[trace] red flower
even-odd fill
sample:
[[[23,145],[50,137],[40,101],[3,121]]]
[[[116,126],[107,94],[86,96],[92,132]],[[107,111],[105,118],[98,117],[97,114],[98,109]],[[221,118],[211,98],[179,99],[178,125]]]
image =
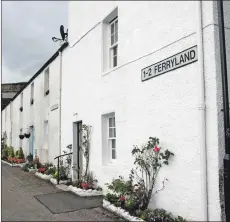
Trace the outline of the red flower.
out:
[[[121,197],[120,195],[120,201],[124,201],[125,199],[126,198],[122,195]]]
[[[39,168],[39,172],[42,173],[44,173],[46,170],[46,168]]]
[[[156,146],[155,146],[153,150],[155,152],[159,152],[160,150],[160,148]]]
[[[82,184],[81,182],[81,186],[84,190],[86,188],[88,184],[84,182]]]
[[[93,185],[91,184],[87,184],[87,188],[90,189],[94,188],[93,187]]]

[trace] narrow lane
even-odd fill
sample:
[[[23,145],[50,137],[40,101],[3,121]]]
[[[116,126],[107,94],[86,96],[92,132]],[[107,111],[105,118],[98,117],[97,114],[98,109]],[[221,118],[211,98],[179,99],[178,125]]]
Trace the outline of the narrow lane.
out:
[[[118,221],[119,219],[115,216],[109,212],[100,207],[91,209],[84,209],[72,212],[67,213],[53,214],[42,204],[33,196],[38,195],[47,194],[61,192],[52,185],[35,177],[32,173],[27,173],[23,172],[20,168],[16,167],[11,167],[7,165],[2,163],[2,212],[2,221]]]

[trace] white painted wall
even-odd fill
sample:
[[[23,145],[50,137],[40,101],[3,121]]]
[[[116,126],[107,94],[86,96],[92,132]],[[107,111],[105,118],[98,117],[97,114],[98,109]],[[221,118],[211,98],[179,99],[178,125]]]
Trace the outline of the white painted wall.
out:
[[[146,142],[149,136],[156,136],[160,138],[161,146],[174,152],[175,156],[168,167],[164,167],[160,173],[157,187],[158,189],[164,177],[169,179],[165,189],[156,195],[152,201],[151,206],[161,207],[171,212],[192,220],[201,220],[202,213],[200,203],[201,194],[200,189],[201,184],[200,171],[201,167],[200,158],[200,141],[198,117],[199,113],[198,106],[198,84],[199,80],[197,62],[141,83],[141,69],[197,44],[196,35],[196,1],[182,2],[171,1],[153,2],[126,2],[122,1],[112,2],[70,2],[69,4],[69,39],[72,47],[75,41],[79,41],[75,46],[64,51],[63,68],[62,123],[62,148],[73,142],[72,123],[76,119],[92,126],[91,157],[90,168],[95,172],[101,186],[120,175],[127,176],[134,163],[131,155],[132,145]],[[215,43],[214,7],[213,2],[205,1],[203,5],[204,33],[206,97],[207,107],[207,136],[208,170],[209,220],[220,220],[220,207],[218,183],[219,155],[218,149],[220,146],[218,138],[218,116],[217,103],[219,94],[217,94],[217,72],[215,52]],[[110,72],[102,73],[102,26],[100,22],[118,5],[119,31],[118,67]],[[102,165],[101,115],[115,111],[117,131],[117,152],[118,158],[115,164]],[[77,119],[72,115],[78,113]],[[97,23],[98,25],[88,33]]]
[[[50,107],[56,104],[59,104],[59,86],[60,64],[60,60],[58,56],[49,66],[50,85],[49,90],[49,95],[44,97],[44,71],[34,79],[34,103],[31,107],[30,103],[31,87],[32,81],[23,91],[23,112],[20,112],[20,95],[18,95],[12,103],[12,122],[13,120],[12,129],[12,146],[14,147],[15,151],[19,149],[20,145],[19,133],[21,128],[23,129],[23,134],[29,130],[29,127],[33,125],[35,129],[34,143],[34,147],[37,151],[37,154],[41,162],[53,162],[55,156],[59,155],[59,108],[53,111],[50,111]],[[10,124],[11,123],[10,116],[10,104],[2,111],[3,123],[2,128],[7,132],[8,138],[7,143],[9,146]],[[44,121],[48,119],[49,127],[48,150],[44,150]],[[22,147],[26,157],[29,153],[29,139],[25,138],[22,141]]]

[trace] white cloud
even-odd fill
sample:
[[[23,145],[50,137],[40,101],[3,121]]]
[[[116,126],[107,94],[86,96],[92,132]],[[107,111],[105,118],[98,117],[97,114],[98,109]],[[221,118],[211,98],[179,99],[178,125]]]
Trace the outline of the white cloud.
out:
[[[2,82],[28,81],[47,60],[52,56],[59,46],[59,45],[51,41],[52,36],[59,37],[59,28],[62,23],[67,29],[67,9],[68,1],[2,1],[2,56],[4,63],[2,66]]]

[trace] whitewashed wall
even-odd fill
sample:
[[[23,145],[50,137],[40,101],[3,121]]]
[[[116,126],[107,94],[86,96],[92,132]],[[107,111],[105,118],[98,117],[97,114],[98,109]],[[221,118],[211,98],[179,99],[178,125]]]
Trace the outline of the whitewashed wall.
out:
[[[23,91],[23,112],[20,112],[20,94],[15,98],[12,103],[12,146],[14,147],[15,151],[19,149],[20,145],[19,133],[21,128],[23,129],[23,133],[27,132],[28,128],[33,125],[35,129],[34,143],[34,147],[37,151],[37,154],[41,162],[53,162],[55,157],[59,154],[59,108],[53,111],[50,110],[50,107],[56,104],[60,105],[59,104],[59,90],[60,60],[58,56],[51,64],[47,67],[33,80],[34,84],[34,103],[31,107],[30,102],[31,85],[32,81]],[[3,122],[3,131],[5,130],[8,136],[7,143],[9,145],[10,140],[9,136],[11,131],[10,106],[9,104],[2,112]],[[49,95],[44,97],[44,71],[49,67],[50,84],[49,89]],[[44,121],[48,120],[49,125],[48,142],[48,149],[45,150],[44,141]],[[26,157],[29,153],[29,139],[25,138],[22,141],[22,147]]]
[[[192,220],[202,220],[201,205],[200,151],[199,116],[198,104],[199,94],[199,79],[197,62],[162,75],[145,82],[141,82],[141,69],[197,44],[196,35],[196,24],[197,18],[195,1],[130,2],[121,1],[99,2],[70,2],[69,4],[69,31],[70,47],[64,54],[63,66],[62,125],[62,148],[73,142],[72,123],[75,119],[73,115],[77,113],[77,120],[82,120],[84,124],[92,125],[91,158],[90,167],[95,173],[101,185],[120,175],[128,176],[133,162],[131,155],[132,145],[146,142],[149,136],[156,136],[160,138],[162,147],[175,153],[175,156],[169,166],[165,167],[159,174],[158,187],[165,176],[169,180],[164,191],[158,193],[152,201],[152,206],[161,207],[171,212]],[[207,115],[208,184],[209,204],[209,220],[220,220],[221,215],[218,183],[219,173],[219,155],[218,148],[223,149],[218,139],[218,114],[217,103],[219,94],[217,94],[217,70],[215,52],[215,46],[214,3],[206,1],[203,5],[206,95]],[[110,72],[102,73],[102,26],[101,21],[118,5],[119,31],[118,67]],[[115,164],[102,165],[101,115],[115,111],[117,131],[117,160]],[[78,44],[72,45],[79,40]]]

